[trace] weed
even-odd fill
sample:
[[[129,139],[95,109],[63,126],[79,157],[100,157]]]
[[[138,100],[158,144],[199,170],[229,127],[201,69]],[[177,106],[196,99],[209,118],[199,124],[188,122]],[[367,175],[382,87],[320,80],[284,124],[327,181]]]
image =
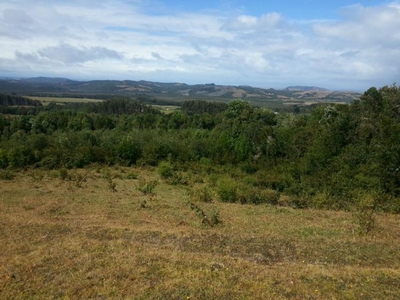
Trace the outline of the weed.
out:
[[[138,173],[134,172],[132,172],[128,173],[125,177],[125,179],[133,180],[138,179],[139,176]]]
[[[222,223],[222,221],[220,219],[219,212],[213,212],[210,217],[198,206],[191,202],[188,203],[189,206],[201,220],[201,223],[208,226],[213,227],[217,225]]]
[[[76,173],[74,177],[73,176],[74,183],[75,181],[75,186],[80,188],[81,187],[83,186],[83,183],[87,181],[87,176],[89,172],[88,170],[87,172],[83,174],[79,173]]]
[[[279,201],[280,196],[279,192],[273,190],[252,188],[248,192],[249,194],[247,195],[248,199],[247,203],[254,204],[266,204],[277,205]]]
[[[61,168],[63,169],[60,169],[58,173],[60,179],[63,180],[67,180],[68,178],[68,180],[72,177],[68,174],[68,170],[65,168]]]
[[[184,175],[184,173],[176,171],[172,164],[171,163],[166,161],[163,161],[158,165],[157,172],[164,181],[169,184],[176,185],[180,184],[187,185],[189,181],[188,177]]]
[[[145,199],[143,199],[140,204],[140,207],[144,209],[148,208],[147,200]]]
[[[111,179],[113,178],[109,178],[107,179],[108,187],[111,191],[115,192],[117,191],[116,188],[116,183]]]
[[[42,181],[44,177],[44,176],[43,172],[37,170],[33,170],[35,171],[29,172],[29,176],[32,177],[34,181]]]
[[[106,172],[104,175],[105,180],[107,181],[108,189],[114,192],[118,191],[116,189],[116,184],[113,180],[111,174],[112,173]]]
[[[371,232],[376,226],[376,220],[375,216],[376,206],[376,199],[374,195],[365,193],[366,192],[360,192],[357,196],[357,200],[354,213],[353,211],[353,217],[355,221],[359,228],[359,234],[367,234]]]
[[[158,181],[156,180],[149,180],[142,178],[141,178],[136,186],[136,189],[146,195],[149,194],[153,194],[154,190],[158,183]]]
[[[0,180],[10,180],[14,179],[15,175],[9,170],[1,170],[0,168]]]
[[[209,203],[213,202],[213,193],[211,189],[207,186],[203,186],[199,187],[196,187],[192,189],[189,190],[189,194],[194,201],[197,201]]]

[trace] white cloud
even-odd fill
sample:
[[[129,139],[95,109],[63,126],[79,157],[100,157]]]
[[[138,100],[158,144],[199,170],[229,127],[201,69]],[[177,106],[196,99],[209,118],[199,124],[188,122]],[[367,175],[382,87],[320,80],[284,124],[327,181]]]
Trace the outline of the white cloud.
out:
[[[247,84],[266,87],[281,87],[294,84],[321,85],[330,88],[365,89],[372,85],[378,86],[395,82],[400,76],[400,31],[400,3],[396,2],[369,7],[358,5],[343,7],[340,20],[295,20],[286,18],[282,13],[268,12],[259,16],[244,14],[238,11],[167,12],[147,13],[146,1],[45,1],[14,0],[0,3],[0,42],[2,49],[0,56],[0,74],[46,75],[50,76],[63,74],[77,78],[108,78],[195,82],[214,82],[224,84]]]

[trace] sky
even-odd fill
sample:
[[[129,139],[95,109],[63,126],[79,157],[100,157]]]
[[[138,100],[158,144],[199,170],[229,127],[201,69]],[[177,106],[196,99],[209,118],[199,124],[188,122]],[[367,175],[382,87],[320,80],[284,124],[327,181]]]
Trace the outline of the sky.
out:
[[[140,0],[0,0],[0,77],[65,77],[77,80],[110,79],[125,80],[145,80],[163,82],[179,82],[191,84],[211,83],[227,85],[246,85],[265,88],[283,88],[293,85],[319,86],[333,90],[366,91],[371,86],[379,87],[399,82],[400,72],[400,1],[302,0],[257,1],[249,0],[206,0],[200,1]]]

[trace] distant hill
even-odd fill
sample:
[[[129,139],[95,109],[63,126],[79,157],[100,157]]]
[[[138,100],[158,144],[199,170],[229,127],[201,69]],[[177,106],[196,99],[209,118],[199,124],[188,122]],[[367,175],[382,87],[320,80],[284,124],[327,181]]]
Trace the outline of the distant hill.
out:
[[[68,82],[73,81],[67,78],[61,78],[57,77],[53,78],[49,77],[33,77],[35,78],[30,78],[22,79],[22,81],[24,81],[34,83],[59,84]]]
[[[328,89],[319,87],[311,86],[288,86],[290,87],[286,87],[285,90],[294,91],[326,91],[324,92],[329,91]]]
[[[350,102],[360,97],[360,94],[351,92],[340,92],[330,91],[323,88],[303,86],[290,86],[285,89],[280,90],[274,89],[266,89],[248,86],[233,86],[217,85],[213,83],[189,85],[184,83],[164,83],[147,81],[115,80],[76,81],[65,78],[58,78],[36,77],[38,78],[16,79],[4,79],[0,80],[0,93],[18,95],[42,96],[77,97],[81,96],[90,97],[96,97],[113,95],[134,96],[148,96],[160,99],[170,99],[177,100],[198,99],[218,101],[228,101],[232,99],[244,99],[256,104],[264,105],[262,103],[276,101],[287,105],[307,103],[308,104],[324,102]]]

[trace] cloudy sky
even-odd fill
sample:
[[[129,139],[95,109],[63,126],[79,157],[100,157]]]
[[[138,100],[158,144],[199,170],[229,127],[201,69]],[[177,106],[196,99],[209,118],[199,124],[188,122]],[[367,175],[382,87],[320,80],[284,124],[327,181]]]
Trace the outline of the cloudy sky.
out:
[[[212,0],[193,1],[187,0],[34,0],[0,0],[0,77],[30,77],[34,76],[65,77],[82,80],[91,79],[121,79],[192,83],[211,83],[231,85],[248,85],[267,88],[283,88],[289,85],[314,85],[337,90],[348,90],[363,91],[372,86],[390,85],[400,80],[400,1],[302,0]]]

